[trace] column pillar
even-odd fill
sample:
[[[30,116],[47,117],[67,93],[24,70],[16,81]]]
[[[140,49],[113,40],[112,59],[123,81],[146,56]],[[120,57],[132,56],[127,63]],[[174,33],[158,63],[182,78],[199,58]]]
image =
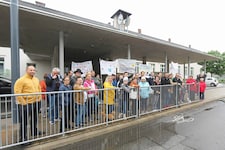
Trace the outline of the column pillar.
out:
[[[206,66],[206,60],[204,60],[204,73],[206,74],[207,73]]]
[[[188,76],[190,76],[190,59],[188,55],[188,69],[187,67],[188,71]]]
[[[165,53],[165,72],[168,72],[168,60],[167,53]]]
[[[13,95],[14,91],[14,84],[16,81],[20,76],[20,62],[19,45],[19,17],[18,4],[18,0],[11,0],[10,7],[10,32],[11,40],[10,38],[11,48],[11,83],[12,81],[11,88],[11,92]],[[13,114],[12,117],[14,123],[17,123],[17,110],[16,103],[13,99],[12,102],[11,109]]]
[[[128,43],[128,59],[131,59],[131,54],[130,45]]]
[[[65,32],[61,31],[59,33],[59,66],[61,73],[61,75],[64,75],[64,33]]]

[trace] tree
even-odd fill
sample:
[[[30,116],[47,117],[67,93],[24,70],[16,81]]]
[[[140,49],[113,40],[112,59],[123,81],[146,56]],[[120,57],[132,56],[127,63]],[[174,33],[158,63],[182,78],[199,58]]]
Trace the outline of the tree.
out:
[[[207,53],[214,56],[215,56],[219,58],[220,58],[220,59],[213,61],[206,61],[206,71],[212,73],[210,74],[215,74],[221,76],[225,73],[225,53],[222,53],[222,54],[218,51],[212,50]],[[197,64],[204,65],[204,62],[201,62]]]

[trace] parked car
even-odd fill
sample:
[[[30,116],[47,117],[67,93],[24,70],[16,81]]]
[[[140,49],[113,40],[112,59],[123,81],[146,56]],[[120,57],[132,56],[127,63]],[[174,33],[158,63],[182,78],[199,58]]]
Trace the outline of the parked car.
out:
[[[9,96],[6,97],[2,95],[7,94],[11,94],[11,80],[7,78],[3,77],[0,76],[0,105],[1,103],[0,112],[0,119],[7,117],[9,117],[11,113],[10,114],[11,110],[11,97]]]
[[[214,86],[214,87],[218,85],[218,79],[217,79],[213,77],[206,77],[205,81],[207,86],[212,86],[210,87]]]
[[[11,80],[7,78],[3,77],[0,77],[0,94],[11,94]]]

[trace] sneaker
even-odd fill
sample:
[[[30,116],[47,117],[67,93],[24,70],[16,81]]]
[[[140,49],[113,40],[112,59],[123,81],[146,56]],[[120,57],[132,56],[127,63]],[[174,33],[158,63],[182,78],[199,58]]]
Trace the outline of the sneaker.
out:
[[[118,117],[118,118],[122,118],[123,114],[121,112]]]
[[[126,114],[123,114],[123,119],[127,119],[127,118]]]
[[[75,129],[79,129],[81,127],[79,125],[75,125]]]
[[[55,123],[51,121],[49,121],[50,126],[51,125],[54,125]]]
[[[123,118],[126,118],[126,114],[123,114]]]
[[[53,120],[55,121],[61,121],[60,118],[56,118],[56,119]]]

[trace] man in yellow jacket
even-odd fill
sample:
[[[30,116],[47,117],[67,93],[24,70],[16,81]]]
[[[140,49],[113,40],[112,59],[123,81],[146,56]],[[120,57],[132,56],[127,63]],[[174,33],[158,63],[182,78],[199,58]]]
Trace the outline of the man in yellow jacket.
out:
[[[41,99],[41,94],[31,94],[33,93],[37,93],[41,92],[41,90],[38,78],[34,76],[36,71],[34,66],[28,66],[26,69],[26,74],[18,79],[15,83],[14,88],[14,93],[17,94],[26,94],[24,95],[20,95],[16,96],[16,102],[18,106],[19,111],[20,131],[20,141],[26,141],[28,136],[27,135],[27,127],[29,123],[30,125],[30,132],[32,136],[36,136],[38,134],[37,127],[37,122],[39,109],[38,108],[38,103]],[[30,118],[30,122],[28,121]]]

